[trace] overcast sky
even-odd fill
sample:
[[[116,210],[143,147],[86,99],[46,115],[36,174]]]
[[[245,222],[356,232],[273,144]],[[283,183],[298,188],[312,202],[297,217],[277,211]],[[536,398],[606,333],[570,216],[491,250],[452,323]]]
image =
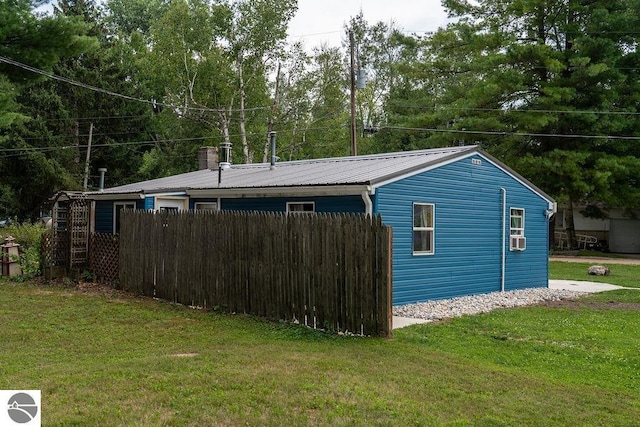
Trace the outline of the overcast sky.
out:
[[[361,10],[366,21],[371,25],[380,21],[387,23],[394,21],[400,29],[407,33],[419,33],[433,31],[446,24],[446,14],[441,4],[441,0],[298,0],[298,10],[296,15],[290,23],[289,36],[292,41],[303,40],[306,47],[311,48],[325,42],[332,46],[339,46],[344,33],[343,26],[352,16],[356,16]]]
[[[343,25],[362,10],[365,19],[370,25],[381,21],[388,24],[393,20],[400,29],[407,33],[422,33],[436,30],[446,24],[446,14],[441,4],[441,0],[298,0],[298,11],[290,23],[288,34],[291,41],[302,40],[307,48],[318,46],[324,42],[332,46],[339,46],[344,34]],[[58,0],[50,0],[49,4],[39,9],[50,12],[53,4]],[[97,0],[99,4],[105,0]]]

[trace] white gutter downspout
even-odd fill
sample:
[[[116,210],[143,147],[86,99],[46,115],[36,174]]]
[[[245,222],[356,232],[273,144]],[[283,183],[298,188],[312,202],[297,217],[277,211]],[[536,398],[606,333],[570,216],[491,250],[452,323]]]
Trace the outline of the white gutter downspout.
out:
[[[506,189],[501,187],[500,189],[502,193],[502,225],[501,242],[502,246],[501,255],[501,292],[505,292],[505,281],[506,259],[506,244],[505,240],[506,236],[506,195],[507,197]]]
[[[365,206],[365,214],[371,216],[372,216],[373,210],[373,205],[372,201],[370,197],[370,187],[366,190],[362,191],[361,196]]]

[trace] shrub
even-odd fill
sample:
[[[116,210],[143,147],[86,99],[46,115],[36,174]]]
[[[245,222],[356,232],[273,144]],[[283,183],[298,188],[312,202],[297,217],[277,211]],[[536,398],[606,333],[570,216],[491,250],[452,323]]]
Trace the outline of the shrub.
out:
[[[15,221],[9,225],[0,229],[0,242],[3,242],[9,235],[16,239],[16,243],[21,244],[20,251],[20,258],[21,266],[24,276],[29,277],[34,277],[40,273],[40,262],[41,236],[46,230],[44,225],[36,223],[33,224],[28,222],[20,223]]]

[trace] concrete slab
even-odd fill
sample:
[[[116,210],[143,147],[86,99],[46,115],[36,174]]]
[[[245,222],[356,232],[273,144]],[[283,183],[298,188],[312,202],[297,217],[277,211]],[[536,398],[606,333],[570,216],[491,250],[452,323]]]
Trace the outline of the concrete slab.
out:
[[[566,290],[589,293],[601,292],[620,289],[627,289],[620,286],[609,284],[596,282],[568,280],[549,280],[549,289],[559,289]]]
[[[408,326],[416,324],[421,324],[430,322],[429,320],[423,319],[408,318],[406,317],[393,316],[392,321],[392,329],[397,329]]]

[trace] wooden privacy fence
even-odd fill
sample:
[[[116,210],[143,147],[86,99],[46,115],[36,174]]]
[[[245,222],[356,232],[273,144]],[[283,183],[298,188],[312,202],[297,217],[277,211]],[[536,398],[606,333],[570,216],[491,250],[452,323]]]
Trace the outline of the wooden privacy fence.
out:
[[[196,211],[192,212],[152,212],[127,210],[121,212],[120,252],[119,257],[120,285],[123,289],[179,303],[290,321],[316,328],[367,335],[391,336],[391,293],[392,283],[391,260],[391,229],[383,225],[379,216],[374,218],[357,215],[289,215],[277,213],[259,213]]]

